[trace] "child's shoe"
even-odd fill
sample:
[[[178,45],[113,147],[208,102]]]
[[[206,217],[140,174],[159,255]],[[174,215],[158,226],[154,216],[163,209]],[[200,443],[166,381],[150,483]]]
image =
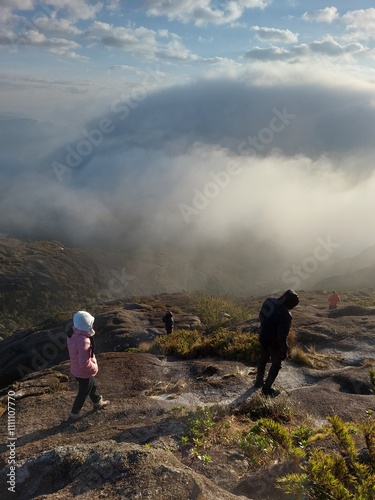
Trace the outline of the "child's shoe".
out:
[[[104,400],[102,396],[101,396],[99,401],[93,405],[94,410],[98,410],[102,409],[107,406],[110,402],[109,400]]]

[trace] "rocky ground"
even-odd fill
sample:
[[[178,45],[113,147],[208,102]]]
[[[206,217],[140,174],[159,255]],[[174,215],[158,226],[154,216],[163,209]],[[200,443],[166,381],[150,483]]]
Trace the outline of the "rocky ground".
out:
[[[10,389],[16,398],[16,498],[20,499],[43,498],[92,498],[228,500],[237,498],[268,499],[288,498],[274,487],[274,477],[294,469],[290,463],[256,464],[238,447],[227,444],[226,435],[234,430],[223,429],[220,440],[213,442],[209,450],[211,461],[206,462],[192,453],[192,447],[183,445],[181,439],[186,433],[188,411],[207,406],[222,412],[236,427],[237,432],[245,431],[250,425],[245,413],[257,396],[253,387],[255,367],[218,359],[175,360],[151,353],[123,352],[125,348],[148,345],[157,336],[163,334],[161,315],[166,306],[177,308],[176,328],[200,328],[200,320],[188,295],[174,294],[144,299],[118,301],[93,307],[96,319],[98,359],[100,370],[97,378],[102,394],[112,402],[106,409],[89,413],[85,419],[75,423],[66,422],[76,391],[76,382],[70,377],[66,351],[60,334],[69,327],[69,321],[50,321],[17,333],[0,343],[0,380],[3,384],[2,396],[0,477],[3,499],[15,498],[6,488],[10,454],[6,401]],[[318,292],[300,292],[301,302],[295,310],[293,323],[297,341],[314,352],[314,366],[308,367],[286,362],[275,385],[283,391],[279,397],[295,411],[307,414],[313,424],[321,425],[329,415],[337,414],[347,421],[360,421],[366,418],[368,410],[375,410],[375,401],[369,380],[369,369],[375,366],[375,309],[355,305],[346,297],[336,312],[327,313],[326,296]],[[243,301],[256,313],[263,298],[255,297]],[[250,331],[258,326],[255,318],[245,325]],[[23,380],[13,366],[22,367]]]

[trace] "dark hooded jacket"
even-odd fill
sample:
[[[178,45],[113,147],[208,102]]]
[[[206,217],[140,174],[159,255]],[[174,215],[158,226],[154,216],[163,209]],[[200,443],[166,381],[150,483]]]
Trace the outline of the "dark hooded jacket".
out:
[[[293,308],[299,303],[299,296],[292,290],[288,290],[279,298],[267,298],[262,305],[259,316],[261,326],[260,333],[260,342],[263,344],[277,344],[284,354],[287,352],[287,337],[291,326],[292,316],[289,310]]]
[[[174,325],[174,321],[172,313],[169,311],[167,311],[165,315],[164,315],[162,319],[165,325],[167,331],[171,331],[172,330]]]

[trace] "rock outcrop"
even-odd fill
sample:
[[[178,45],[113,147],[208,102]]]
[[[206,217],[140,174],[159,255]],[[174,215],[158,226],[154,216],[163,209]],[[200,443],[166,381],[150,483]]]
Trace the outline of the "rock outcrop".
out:
[[[239,362],[220,359],[179,360],[133,350],[123,352],[130,347],[144,346],[158,335],[164,335],[162,313],[167,305],[176,308],[176,328],[200,328],[200,322],[188,295],[174,294],[155,297],[119,300],[91,308],[96,320],[99,372],[97,378],[100,391],[112,403],[102,411],[93,411],[90,401],[85,402],[86,418],[73,424],[67,421],[77,389],[77,383],[70,375],[66,349],[55,340],[71,326],[70,316],[61,320],[51,319],[34,327],[17,332],[0,344],[0,367],[3,385],[0,395],[0,416],[2,424],[0,431],[0,482],[5,484],[9,473],[9,437],[6,424],[8,395],[12,393],[16,417],[15,457],[16,499],[47,498],[103,498],[207,500],[240,498],[270,500],[285,498],[275,484],[275,478],[295,469],[287,460],[261,466],[231,435],[230,423],[234,422],[238,436],[246,436],[252,422],[264,415],[267,405],[253,386],[256,368]],[[293,325],[297,344],[307,352],[311,348],[316,365],[285,363],[275,383],[283,392],[274,403],[308,416],[312,425],[325,424],[328,416],[336,414],[348,422],[368,419],[375,407],[369,371],[375,365],[375,316],[372,309],[343,302],[335,316],[328,312],[324,293],[300,292],[301,302],[293,312]],[[224,418],[225,424],[205,449],[198,445],[185,445],[191,412],[207,408]],[[48,366],[38,365],[33,369],[28,350],[38,356],[49,354]],[[258,312],[263,296],[246,299],[246,305]],[[21,378],[16,363],[28,366],[30,371]],[[4,488],[2,498],[15,498],[14,493]],[[258,326],[253,319],[244,328],[253,331]]]
[[[96,352],[119,352],[152,342],[157,336],[165,333],[162,317],[165,310],[166,304],[172,305],[184,302],[186,310],[174,315],[176,328],[189,329],[202,329],[200,320],[195,313],[189,296],[181,294],[173,294],[165,297],[161,296],[154,300],[154,306],[140,302],[133,302],[128,299],[124,299],[101,305],[94,306],[90,310],[95,317],[94,328],[96,332]],[[68,331],[72,326],[71,317],[60,314],[59,317],[52,317],[30,328],[17,331],[3,340],[0,344],[0,388],[9,384],[36,370],[41,370],[52,367],[68,359],[68,353],[66,345]]]

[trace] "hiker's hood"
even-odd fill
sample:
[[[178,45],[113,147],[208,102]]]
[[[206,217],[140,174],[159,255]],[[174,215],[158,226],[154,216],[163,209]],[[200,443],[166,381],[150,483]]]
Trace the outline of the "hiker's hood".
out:
[[[86,333],[90,335],[88,336],[92,336],[96,333],[95,332],[93,328],[93,324],[95,319],[91,314],[85,311],[78,311],[73,317],[73,325],[75,329]]]
[[[286,304],[285,305],[289,308],[287,309],[292,309],[299,304],[299,297],[297,293],[293,290],[289,289],[280,297],[279,301]]]

